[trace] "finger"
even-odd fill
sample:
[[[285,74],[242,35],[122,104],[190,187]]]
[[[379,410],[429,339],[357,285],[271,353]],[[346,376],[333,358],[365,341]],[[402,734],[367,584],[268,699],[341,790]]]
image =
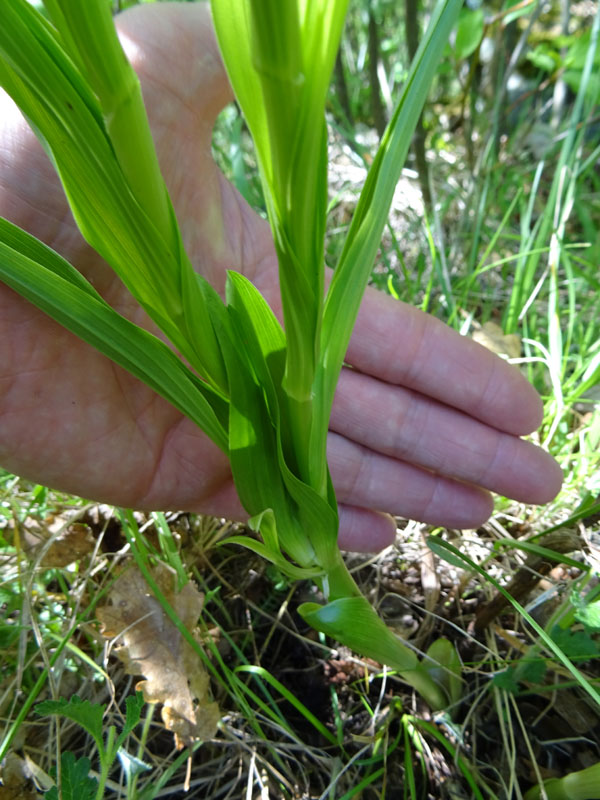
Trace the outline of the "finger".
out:
[[[494,427],[518,435],[526,434],[540,426],[543,412],[542,404],[538,394],[518,370],[475,342],[458,334],[438,320],[373,289],[366,291],[346,359],[360,371],[392,384],[405,386],[461,410]]]
[[[381,510],[387,513],[432,524],[455,528],[476,528],[489,518],[493,507],[491,496],[482,489],[437,475],[387,456],[374,453],[367,448],[334,433],[329,436],[328,456],[333,482],[340,502],[364,508]]]
[[[558,493],[562,482],[562,472],[554,459],[538,447],[476,420],[464,413],[410,390],[388,384],[351,370],[342,370],[331,421],[331,429],[374,451],[409,463],[413,463],[442,475],[477,485],[522,502],[541,504],[548,502]]]
[[[338,543],[341,549],[357,552],[376,553],[389,546],[396,540],[396,522],[392,517],[386,514],[359,507],[340,505],[339,510],[340,521]]]

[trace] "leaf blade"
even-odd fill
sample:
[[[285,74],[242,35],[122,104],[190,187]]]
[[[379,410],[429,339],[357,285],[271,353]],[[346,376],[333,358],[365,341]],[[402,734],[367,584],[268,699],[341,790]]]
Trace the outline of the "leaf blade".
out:
[[[0,279],[62,325],[139,378],[196,423],[224,452],[228,452],[228,441],[223,422],[227,412],[227,401],[195,376],[164,342],[124,318],[108,305],[74,268],[53,251],[4,219],[0,218]],[[39,262],[29,256],[38,257]]]

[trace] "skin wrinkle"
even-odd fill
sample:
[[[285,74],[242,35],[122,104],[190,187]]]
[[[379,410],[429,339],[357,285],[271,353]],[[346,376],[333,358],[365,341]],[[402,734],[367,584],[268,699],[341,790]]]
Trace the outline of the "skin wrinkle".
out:
[[[154,468],[149,472],[147,489],[141,492],[140,503],[142,508],[147,505],[147,498],[151,497],[156,491],[156,485],[162,476],[161,464],[165,459],[165,454],[175,434],[178,433],[184,420],[184,418],[174,419],[172,424],[166,429],[162,437],[160,446],[157,450],[154,459]]]
[[[409,386],[414,386],[419,385],[423,371],[430,362],[430,352],[432,349],[435,357],[435,349],[430,340],[435,334],[436,328],[426,329],[423,323],[416,339],[416,346],[408,357],[403,353],[400,363],[400,376],[396,375],[390,375],[389,382],[397,384],[401,382]],[[394,363],[392,358],[390,358],[390,364]]]
[[[442,491],[442,486],[441,482],[433,482],[430,493],[429,499],[424,506],[424,518],[426,519],[430,517],[435,519],[435,514],[436,506],[443,506],[444,498],[440,498]],[[422,497],[420,502],[423,502]]]
[[[552,486],[546,486],[544,479],[546,473],[541,452],[528,442],[489,427],[461,412],[447,407],[412,390],[381,384],[355,370],[347,370],[342,374],[334,408],[331,427],[340,434],[355,439],[371,450],[382,452],[391,457],[417,462],[426,469],[441,474],[448,474],[463,482],[478,484],[508,496],[525,497],[530,491],[538,502],[545,502],[552,497]],[[509,447],[513,448],[510,464],[503,464],[502,453],[509,453]],[[378,400],[381,414],[373,421]],[[504,443],[498,457],[497,450],[500,444],[499,439]],[[518,466],[528,464],[528,469],[519,471]],[[513,474],[513,462],[517,470]]]
[[[185,454],[188,447],[190,453],[195,453],[199,438],[203,439],[206,447],[210,447],[219,452],[216,446],[186,418],[180,418],[165,432],[153,472],[152,480],[147,491],[140,499],[140,507],[153,507],[158,503],[162,508],[161,495],[169,495],[169,483],[177,482],[179,490],[183,482],[181,475],[189,476],[190,471],[197,475],[197,464],[190,455]],[[189,500],[181,505],[180,510],[199,511],[204,508],[204,513],[213,513],[218,516],[224,508],[232,509],[229,518],[244,521],[247,516],[237,498],[229,469],[224,464],[222,469],[213,469],[210,476],[204,475],[202,496],[199,495],[196,485],[192,482]],[[223,505],[219,505],[218,501],[214,503],[214,508],[209,511],[206,505],[206,497],[223,498]],[[175,439],[177,445],[168,450]],[[185,432],[188,427],[191,433]]]
[[[429,434],[429,427],[431,407],[431,403],[426,403],[424,407],[419,410],[419,405],[416,401],[416,396],[414,392],[410,392],[408,401],[406,415],[401,428],[398,432],[397,439],[406,436],[405,430],[409,431],[407,446],[399,451],[394,447],[393,453],[398,452],[400,458],[405,457],[409,451],[426,452],[423,442]],[[437,471],[439,465],[432,463],[430,459],[427,463],[427,467]]]
[[[360,406],[354,405],[338,400],[332,422],[332,428],[340,433],[347,435],[351,432],[358,436],[365,445],[382,451],[391,456],[402,459],[413,456],[417,450],[425,468],[438,472],[442,471],[445,461],[432,446],[425,441],[429,430],[430,416],[433,411],[446,411],[443,407],[411,390],[405,390],[400,387],[388,388],[384,384],[372,386],[373,380],[369,379],[369,389],[365,385],[365,376],[354,371],[347,371],[342,375],[340,383],[346,382],[347,386],[344,395],[346,399],[362,394],[364,399]],[[379,427],[385,432],[385,436],[372,437],[371,430],[363,425],[366,409],[375,402],[376,396],[383,392],[390,395],[388,402],[382,406],[381,422]],[[453,441],[454,426],[449,424],[447,441]],[[456,411],[455,416],[460,417],[460,413]]]
[[[461,351],[447,348],[447,327],[437,320],[430,319],[428,327],[417,309],[407,309],[405,319],[410,321],[403,326],[401,335],[392,330],[384,331],[386,316],[381,313],[368,315],[370,300],[366,297],[356,326],[361,334],[360,348],[355,348],[355,337],[351,340],[349,355],[356,367],[369,374],[377,373],[379,378],[394,384],[400,384],[477,415],[482,422],[492,425],[500,417],[511,434],[524,435],[537,428],[541,422],[543,411],[541,400],[519,372],[502,361],[495,359],[478,344],[461,336]],[[488,393],[483,403],[479,392],[484,381],[486,386],[491,381],[494,390],[486,389]],[[515,388],[521,393],[524,402],[516,406],[514,402]],[[375,343],[381,341],[387,343],[377,351]],[[405,344],[417,340],[416,346],[407,349]],[[390,307],[399,301],[385,298]],[[460,357],[459,364],[454,364],[454,357]],[[466,357],[467,350],[473,355],[470,359]]]
[[[400,358],[399,353],[398,341],[392,332],[388,331],[386,336],[380,329],[381,323],[379,319],[374,321],[377,340],[382,340],[388,343],[389,352],[377,353],[377,370],[381,380],[394,384],[417,385],[422,365],[428,363],[425,361],[421,362],[421,350],[425,346],[427,337],[424,320],[410,312],[408,316],[411,325],[405,326],[401,343]],[[414,342],[413,346],[407,350],[406,342]],[[374,357],[372,351],[370,357]]]
[[[350,485],[347,494],[350,497],[358,497],[360,492],[365,492],[368,496],[371,492],[371,479],[369,458],[367,450],[359,445],[356,446],[362,454],[355,461],[355,467],[351,473]]]
[[[148,451],[151,455],[156,449],[150,445],[147,431],[144,430],[146,421],[145,419],[146,415],[155,414],[156,405],[159,400],[159,396],[148,393],[146,399],[145,406],[138,407],[135,401],[136,398],[128,391],[124,385],[124,381],[131,382],[131,378],[123,369],[111,364],[114,377],[121,394],[122,402],[123,407],[129,411],[130,418],[133,422],[134,427],[141,439],[148,447]],[[105,436],[110,436],[111,431],[110,427],[105,431]]]
[[[447,478],[437,478],[427,470],[420,470],[402,462],[397,462],[390,458],[379,458],[376,463],[371,457],[368,450],[357,443],[344,440],[340,444],[339,450],[331,461],[332,474],[337,478],[338,470],[344,465],[344,479],[341,485],[341,494],[356,504],[364,503],[363,495],[369,496],[376,507],[382,495],[393,494],[393,487],[402,487],[402,494],[388,511],[410,518],[414,516],[414,510],[418,507],[420,520],[434,524],[441,524],[442,518],[449,527],[464,527],[465,520],[469,520],[469,527],[479,525],[489,517],[492,502],[489,493],[475,487]],[[345,465],[359,461],[361,473],[358,483],[355,467],[348,482],[348,471]]]
[[[497,441],[494,455],[489,460],[486,468],[480,473],[480,477],[483,484],[489,483],[489,477],[495,470],[497,463],[502,463],[503,470],[510,474],[516,455],[516,440],[505,437],[500,437]],[[511,456],[507,461],[506,457],[506,450],[510,448]]]

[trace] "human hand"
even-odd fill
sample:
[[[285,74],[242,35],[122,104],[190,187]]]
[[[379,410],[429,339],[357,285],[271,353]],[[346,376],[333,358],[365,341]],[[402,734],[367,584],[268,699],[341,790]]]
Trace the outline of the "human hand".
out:
[[[560,469],[546,453],[517,437],[535,430],[541,420],[541,401],[517,369],[418,310],[369,289],[365,297],[346,359],[353,368],[343,370],[334,404],[328,453],[331,472],[341,506],[340,547],[376,551],[394,538],[393,514],[451,527],[476,527],[488,517],[492,509],[491,490],[531,504],[548,502],[560,488]],[[225,457],[197,427],[152,391],[0,284],[0,463],[20,475],[83,496],[123,506],[150,509],[176,508],[244,520]],[[251,279],[280,316],[276,262],[268,225],[254,213],[218,170],[210,154],[213,120],[231,96],[204,4],[159,4],[134,8],[117,18],[124,45],[140,77],[161,165],[193,264],[222,292],[227,269],[234,267]],[[0,115],[0,213],[48,243],[81,270],[114,308],[151,331],[155,328],[108,267],[82,240],[68,211],[62,190],[45,154],[10,102],[3,99]]]

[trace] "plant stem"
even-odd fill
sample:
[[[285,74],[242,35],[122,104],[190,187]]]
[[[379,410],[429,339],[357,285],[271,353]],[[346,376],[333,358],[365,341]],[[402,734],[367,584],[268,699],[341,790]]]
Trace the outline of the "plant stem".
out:
[[[306,483],[312,486],[321,496],[325,496],[325,488],[319,480],[319,476],[311,476],[310,454],[308,445],[313,421],[313,404],[310,398],[300,400],[288,395],[289,420],[290,422],[292,451],[291,456],[295,462],[298,477]]]
[[[416,653],[406,645],[383,622],[362,595],[352,576],[348,570],[338,549],[337,562],[328,574],[326,580],[321,580],[322,589],[327,589],[329,604],[315,609],[314,617],[310,612],[303,614],[310,624],[329,635],[334,635],[337,640],[363,655],[396,669],[402,678],[422,696],[431,708],[437,710],[448,706],[448,698],[443,688],[435,679],[427,663],[419,663]],[[433,669],[437,662],[431,661]]]
[[[104,791],[110,768],[116,756],[115,748],[116,734],[116,730],[115,726],[110,726],[108,730],[107,741],[104,750],[99,747],[100,768],[101,766],[96,796],[96,800],[102,800],[104,797]]]
[[[332,569],[327,573],[327,592],[325,592],[325,587],[322,587],[326,596],[329,601],[350,597],[361,597],[362,594],[347,567],[342,557],[341,553],[338,548],[336,555],[336,562]]]
[[[60,28],[66,26],[72,47],[76,48],[75,58],[82,66],[99,100],[107,129],[121,167],[135,196],[167,243],[174,247],[178,244],[165,188],[152,138],[138,78],[126,57],[119,40],[114,34],[114,25],[109,5],[101,0],[53,0],[52,7],[58,5],[61,11]]]

